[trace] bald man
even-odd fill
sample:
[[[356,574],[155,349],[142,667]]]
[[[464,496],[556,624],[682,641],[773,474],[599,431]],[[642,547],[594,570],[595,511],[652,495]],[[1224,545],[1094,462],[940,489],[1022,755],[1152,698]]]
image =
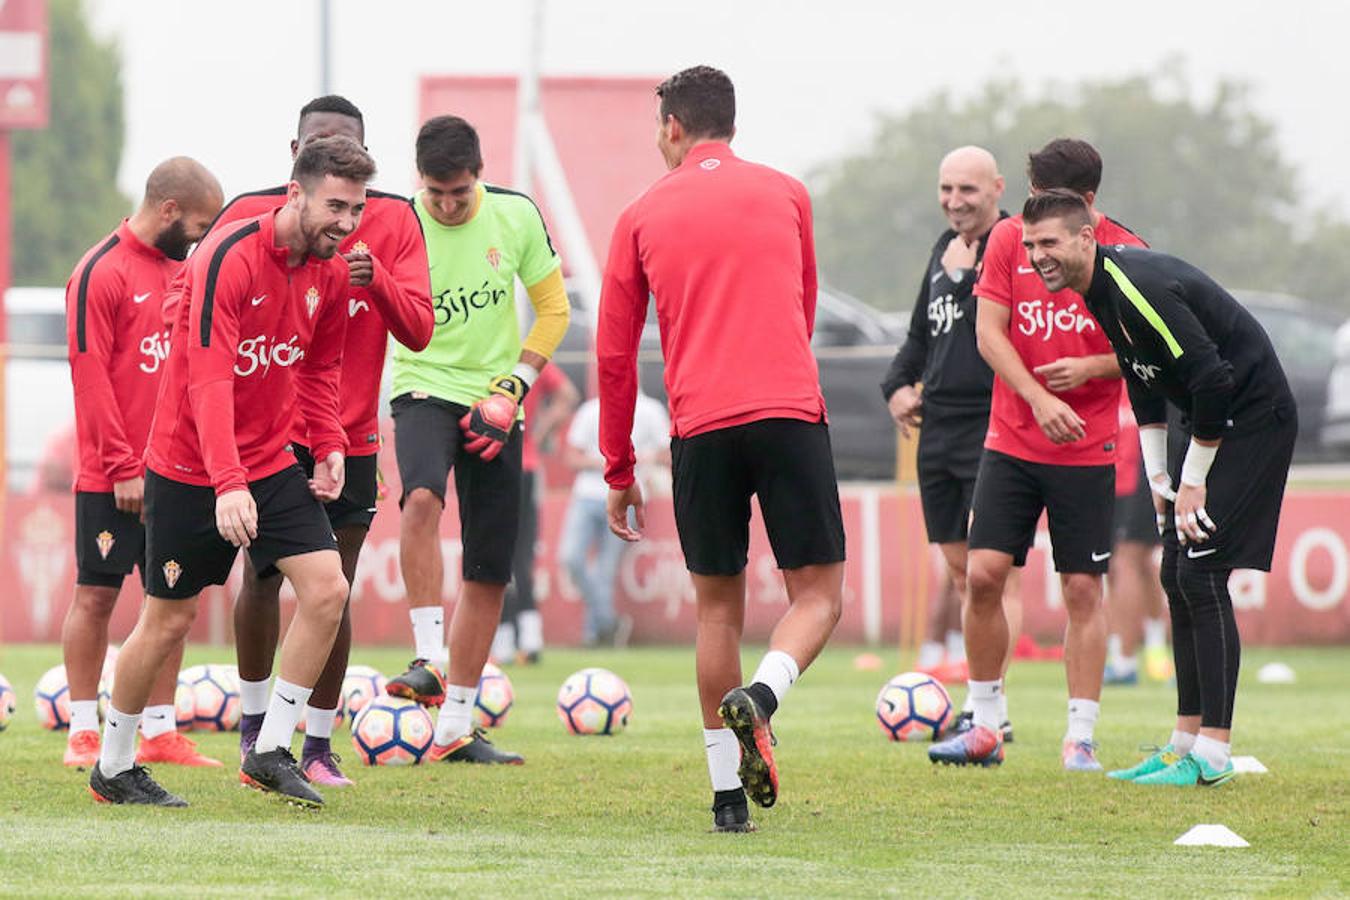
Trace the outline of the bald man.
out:
[[[977,146],[964,146],[947,153],[938,171],[938,203],[950,226],[936,240],[922,275],[906,340],[893,360],[881,387],[892,417],[905,436],[921,423],[918,451],[918,474],[921,500],[928,537],[942,552],[952,589],[944,591],[933,608],[916,668],[946,682],[966,680],[965,650],[961,630],[961,610],[966,592],[967,533],[971,500],[990,413],[993,372],[979,354],[975,333],[976,303],[972,290],[981,266],[986,239],[996,223],[1009,215],[998,208],[1005,184],[992,153]],[[1010,580],[1007,600],[1010,618],[1020,623],[1020,602],[1015,581]],[[968,708],[955,720],[951,733],[970,727],[971,713]],[[1005,741],[1012,738],[1005,705],[1002,718]]]
[[[161,310],[166,289],[193,244],[202,237],[223,204],[223,194],[215,176],[191,158],[174,157],[158,165],[147,179],[143,201],[135,213],[83,255],[66,286],[68,350],[73,379],[78,452],[75,478],[77,575],[74,599],[62,628],[63,652],[69,687],[71,720],[64,764],[88,768],[97,760],[100,748],[98,686],[108,643],[108,623],[125,577],[144,563],[145,535],[142,519],[143,457],[169,338]],[[143,736],[137,761],[218,767],[220,763],[196,753],[193,742],[176,731],[174,698],[182,646],[164,664],[141,725]]]

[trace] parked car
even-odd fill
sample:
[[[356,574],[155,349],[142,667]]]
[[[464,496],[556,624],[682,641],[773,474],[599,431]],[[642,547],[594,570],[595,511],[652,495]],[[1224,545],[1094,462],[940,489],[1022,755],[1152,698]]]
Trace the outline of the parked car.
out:
[[[1329,381],[1322,423],[1321,437],[1325,450],[1341,458],[1350,457],[1350,322],[1345,322],[1336,329],[1332,342],[1334,359]]]
[[[841,480],[886,479],[894,476],[896,457],[896,435],[877,387],[903,336],[909,317],[885,316],[863,302],[824,285],[818,293],[816,325],[812,343],[819,364],[820,378],[828,412],[837,475]],[[595,393],[590,384],[593,341],[589,314],[580,297],[572,294],[573,322],[554,360],[587,395]],[[664,401],[663,364],[654,302],[650,304],[639,348],[639,376],[643,391]]]

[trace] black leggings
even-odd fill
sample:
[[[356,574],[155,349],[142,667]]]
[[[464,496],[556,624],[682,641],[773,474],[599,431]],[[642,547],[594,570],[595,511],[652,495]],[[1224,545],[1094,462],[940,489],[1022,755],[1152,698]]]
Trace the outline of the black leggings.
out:
[[[535,547],[538,530],[538,511],[535,494],[535,472],[523,471],[520,500],[519,531],[512,563],[512,579],[506,589],[500,622],[515,624],[520,613],[534,610],[536,606],[533,575],[535,559]]]
[[[1202,728],[1231,729],[1241,654],[1240,640],[1228,587],[1230,569],[1199,569],[1171,541],[1164,546],[1161,568],[1161,581],[1169,602],[1178,697],[1177,715],[1182,716],[1200,715]]]

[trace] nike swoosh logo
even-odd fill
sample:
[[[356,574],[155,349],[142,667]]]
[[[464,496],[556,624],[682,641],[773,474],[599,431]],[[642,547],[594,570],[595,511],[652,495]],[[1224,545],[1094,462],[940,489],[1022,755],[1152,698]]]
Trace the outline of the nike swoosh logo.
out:
[[[260,295],[262,296],[254,297],[251,301],[251,305],[256,307],[265,301],[267,295]]]
[[[159,720],[165,719],[168,717],[162,713],[158,715],[154,715],[150,717]]]
[[[151,292],[147,292],[142,294],[134,294],[132,299],[134,304],[140,304],[142,303],[151,296]]]
[[[1214,786],[1222,783],[1232,777],[1232,773],[1226,772],[1215,778],[1207,778],[1202,774],[1198,774],[1197,779],[1198,783],[1203,786]]]
[[[1017,268],[1018,274],[1034,274],[1037,270],[1033,267],[1021,266],[1019,265]]]
[[[934,284],[943,277],[943,273],[939,272],[930,277],[930,284]]]
[[[278,697],[290,705],[296,705],[296,700],[283,695],[277,694]]]
[[[1092,561],[1096,562],[1108,559],[1113,554],[1109,550],[1108,552],[1102,553],[1093,552],[1091,555]]]
[[[1210,555],[1216,552],[1218,548],[1212,548],[1202,550],[1197,550],[1193,548],[1188,549],[1187,554],[1188,558],[1195,559]]]
[[[117,722],[115,721],[110,721],[109,724],[114,728],[115,728],[119,727]]]
[[[467,702],[467,700],[454,698],[446,698],[454,702],[461,705],[465,705]]]

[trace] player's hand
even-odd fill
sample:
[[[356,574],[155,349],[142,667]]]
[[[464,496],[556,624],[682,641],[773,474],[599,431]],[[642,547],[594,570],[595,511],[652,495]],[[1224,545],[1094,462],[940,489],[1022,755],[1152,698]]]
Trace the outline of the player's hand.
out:
[[[645,501],[639,482],[635,482],[623,490],[609,489],[606,504],[609,528],[615,535],[628,542],[639,541],[645,528]],[[629,527],[628,510],[631,506],[637,528]]]
[[[246,489],[236,489],[220,495],[216,498],[216,522],[218,531],[222,537],[236,547],[248,547],[253,539],[257,537],[257,526],[258,520],[256,503],[250,491]]]
[[[373,282],[374,274],[374,268],[373,259],[368,252],[361,252],[353,251],[343,255],[349,267],[349,276],[350,284],[355,287],[367,287]]]
[[[910,435],[909,427],[918,427],[921,423],[922,402],[920,393],[912,386],[903,386],[894,392],[888,402],[888,409],[894,421],[899,428],[904,438],[908,439]]]
[[[1207,541],[1218,528],[1205,509],[1205,504],[1207,495],[1205,486],[1197,486],[1182,484],[1178,490],[1175,505],[1175,518],[1178,540],[1183,544],[1198,544]]]
[[[500,453],[509,439],[516,419],[519,406],[529,388],[518,376],[507,374],[493,379],[489,386],[489,396],[473,404],[471,410],[460,419],[460,426],[465,438],[465,448],[489,462]]]
[[[1085,421],[1068,404],[1056,397],[1047,394],[1032,405],[1033,413],[1038,424],[1047,437],[1055,444],[1069,443],[1081,439],[1085,436]]]
[[[944,251],[941,261],[941,265],[948,275],[953,278],[958,270],[969,270],[975,267],[979,245],[978,241],[968,244],[962,236],[958,234],[951,239]]]
[[[330,502],[338,499],[341,495],[345,481],[345,459],[341,453],[335,451],[329,453],[324,460],[316,462],[313,475],[308,484],[312,495],[323,502]]]
[[[1050,363],[1035,367],[1034,373],[1042,377],[1050,390],[1058,393],[1072,390],[1085,384],[1091,377],[1089,360],[1084,357],[1063,357]]]
[[[1160,537],[1165,533],[1167,514],[1167,503],[1176,499],[1176,494],[1171,485],[1170,479],[1165,474],[1149,481],[1151,499],[1155,513],[1156,526]]]
[[[113,487],[115,506],[119,511],[140,516],[142,512],[144,489],[144,479],[141,475],[124,481],[114,482]]]

